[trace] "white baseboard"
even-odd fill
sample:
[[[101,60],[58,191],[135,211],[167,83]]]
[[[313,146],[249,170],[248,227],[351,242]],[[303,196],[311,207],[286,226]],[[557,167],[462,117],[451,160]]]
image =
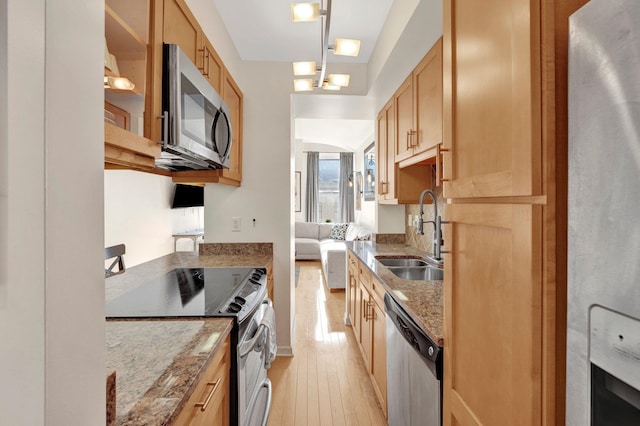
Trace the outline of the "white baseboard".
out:
[[[288,357],[293,357],[293,350],[291,346],[279,346],[277,350],[277,356]]]

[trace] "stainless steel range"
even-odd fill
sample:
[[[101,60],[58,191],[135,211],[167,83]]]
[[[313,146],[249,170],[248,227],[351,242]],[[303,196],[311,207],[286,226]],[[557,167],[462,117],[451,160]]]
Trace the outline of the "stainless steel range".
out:
[[[266,371],[275,355],[275,319],[271,301],[266,296],[266,270],[259,268],[176,268],[160,278],[155,279],[107,303],[106,318],[175,317],[232,317],[234,321],[231,340],[231,424],[245,426],[266,425],[271,403],[271,384],[267,376]]]

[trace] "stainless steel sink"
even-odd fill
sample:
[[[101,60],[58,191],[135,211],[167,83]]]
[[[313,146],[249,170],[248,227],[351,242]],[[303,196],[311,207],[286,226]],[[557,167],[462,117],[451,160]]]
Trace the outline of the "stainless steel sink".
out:
[[[443,269],[433,267],[429,266],[403,266],[399,267],[398,266],[394,267],[389,267],[387,268],[397,276],[404,279],[411,280],[443,280]]]
[[[382,265],[389,267],[407,267],[426,266],[429,264],[425,261],[420,259],[410,258],[376,258]]]

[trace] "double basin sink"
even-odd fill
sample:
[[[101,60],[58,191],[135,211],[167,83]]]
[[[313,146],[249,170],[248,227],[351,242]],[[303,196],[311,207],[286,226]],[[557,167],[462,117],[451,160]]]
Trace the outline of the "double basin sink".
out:
[[[410,258],[402,258],[376,257],[376,259],[398,277],[409,280],[443,280],[443,269],[429,262],[422,259]]]

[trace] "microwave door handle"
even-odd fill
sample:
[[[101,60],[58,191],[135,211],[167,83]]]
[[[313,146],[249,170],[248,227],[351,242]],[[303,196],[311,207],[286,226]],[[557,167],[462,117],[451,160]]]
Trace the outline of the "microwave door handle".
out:
[[[161,116],[156,117],[162,120],[162,139],[159,143],[164,146],[168,145],[169,143],[168,137],[169,127],[169,114],[167,110],[163,111]]]

